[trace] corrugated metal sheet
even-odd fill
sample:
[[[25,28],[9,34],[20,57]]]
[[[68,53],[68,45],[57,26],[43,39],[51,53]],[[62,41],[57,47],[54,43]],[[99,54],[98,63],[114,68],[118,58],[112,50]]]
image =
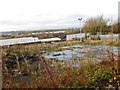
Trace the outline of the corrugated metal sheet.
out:
[[[10,39],[0,40],[0,46],[12,45],[19,44],[24,44],[38,42],[49,42],[60,41],[62,39],[58,38],[51,38],[43,39],[39,39],[36,37],[25,37],[23,38],[16,38]]]
[[[48,38],[46,39],[40,39],[40,42],[49,42],[60,41],[62,39],[58,38]]]
[[[119,34],[112,34],[114,35],[110,34],[112,35],[100,35],[100,37],[102,40],[106,39],[110,39],[119,40]]]
[[[39,42],[39,39],[36,37],[26,37],[22,38],[16,38],[10,39],[0,40],[0,46],[10,45],[19,44],[31,43],[35,42]]]

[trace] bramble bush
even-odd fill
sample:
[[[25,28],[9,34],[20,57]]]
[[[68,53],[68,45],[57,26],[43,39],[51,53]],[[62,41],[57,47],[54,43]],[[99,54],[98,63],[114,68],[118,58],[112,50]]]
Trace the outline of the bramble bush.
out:
[[[86,70],[86,74],[88,78],[88,86],[91,87],[89,86],[96,87],[100,87],[107,86],[108,82],[109,84],[109,79],[112,78],[112,72],[110,70],[103,68],[99,68],[95,66],[94,68],[91,68],[91,70]]]

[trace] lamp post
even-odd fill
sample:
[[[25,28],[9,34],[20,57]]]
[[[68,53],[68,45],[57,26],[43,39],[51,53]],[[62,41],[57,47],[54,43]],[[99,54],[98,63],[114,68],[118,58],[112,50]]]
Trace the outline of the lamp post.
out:
[[[81,22],[82,18],[78,18],[78,19],[80,22],[80,35],[81,33]],[[81,41],[81,38],[80,39]]]
[[[81,22],[82,18],[78,18],[78,19],[80,22],[80,34],[81,32]]]

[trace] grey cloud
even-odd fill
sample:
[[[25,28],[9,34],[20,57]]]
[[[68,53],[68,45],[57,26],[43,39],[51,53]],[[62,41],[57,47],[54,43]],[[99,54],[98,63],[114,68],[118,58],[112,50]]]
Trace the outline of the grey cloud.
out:
[[[25,28],[25,27],[33,29],[32,28],[32,27],[35,28],[57,28],[72,27],[78,27],[79,26],[78,17],[81,17],[85,19],[87,16],[88,15],[73,14],[67,15],[62,17],[62,16],[58,18],[51,17],[50,19],[43,19],[41,20],[42,17],[45,17],[44,14],[40,14],[42,15],[36,15],[36,17],[34,16],[35,17],[30,19],[32,20],[21,21],[23,20],[20,21],[19,19],[19,21],[5,20],[0,21],[0,25],[4,25],[8,26],[6,25],[18,27]]]

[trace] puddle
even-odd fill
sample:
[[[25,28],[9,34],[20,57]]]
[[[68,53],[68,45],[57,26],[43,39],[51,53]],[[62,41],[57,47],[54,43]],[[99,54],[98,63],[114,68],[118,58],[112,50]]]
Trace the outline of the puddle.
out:
[[[81,57],[88,57],[92,55],[95,59],[92,61],[97,62],[98,60],[98,58],[106,58],[108,54],[107,55],[107,50],[112,51],[114,51],[112,52],[116,55],[118,55],[118,51],[120,48],[120,47],[115,46],[111,46],[99,45],[74,45],[72,46],[59,47],[62,48],[67,49],[65,50],[56,52],[54,52],[47,54],[48,53],[43,54],[44,57],[50,59],[65,60],[71,60],[72,58]],[[71,50],[66,50],[68,49],[69,49]]]
[[[59,48],[67,49],[71,47],[70,46],[66,46],[62,47]]]
[[[53,59],[54,57],[54,59],[63,60],[69,60],[76,57],[80,57],[85,56],[85,54],[79,53],[73,50],[62,50],[64,51],[54,52],[53,52],[49,54],[45,54],[43,55],[44,57],[49,59],[49,58]]]

